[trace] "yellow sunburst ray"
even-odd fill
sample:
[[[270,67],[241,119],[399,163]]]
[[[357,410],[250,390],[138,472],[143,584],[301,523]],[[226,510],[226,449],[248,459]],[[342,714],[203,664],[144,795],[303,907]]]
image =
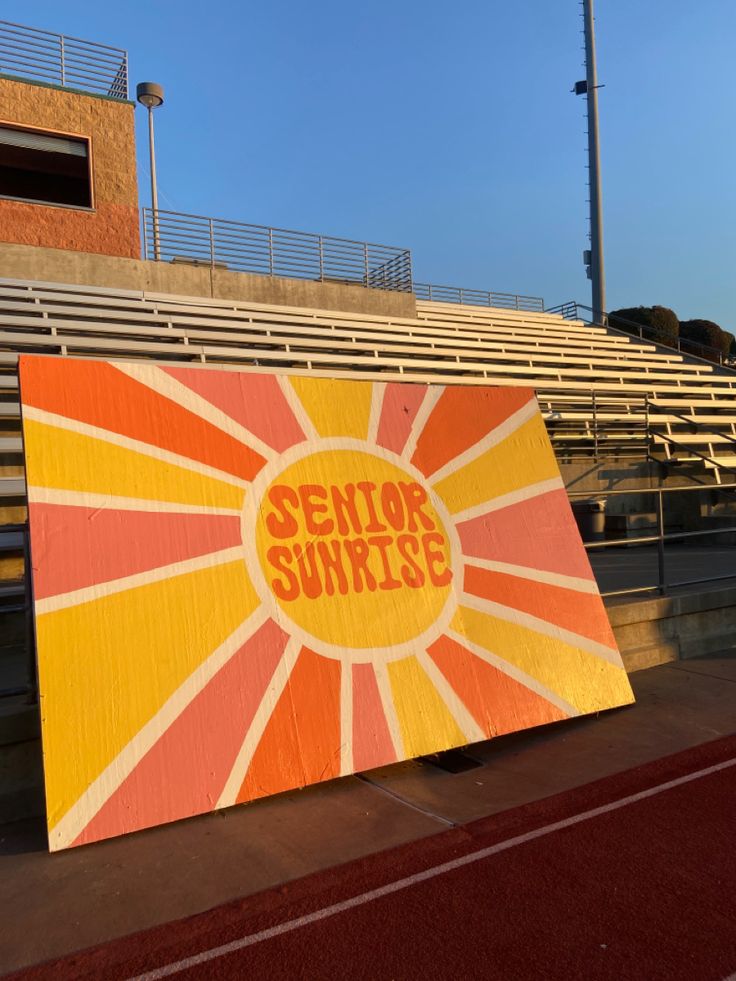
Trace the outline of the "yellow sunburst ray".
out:
[[[372,386],[363,381],[337,381],[330,379],[301,376],[291,376],[289,381],[320,437],[345,436],[364,440],[368,433],[372,401]]]
[[[244,492],[242,488],[111,443],[104,440],[26,419],[24,423],[27,480],[29,484],[39,484],[45,487],[151,500],[160,500],[236,510],[242,507]]]
[[[528,402],[493,428],[483,437],[432,473],[426,475],[433,485],[449,477],[483,455],[487,451],[507,439],[525,423],[538,414],[538,406],[535,398],[531,398]]]
[[[451,515],[467,511],[493,499],[520,490],[528,485],[559,478],[559,469],[548,439],[542,417],[536,414],[505,439],[448,476],[431,484],[434,490],[444,502]]]
[[[36,623],[39,650],[61,652],[65,656],[45,657],[40,665],[40,689],[55,693],[42,707],[44,745],[55,758],[47,761],[46,772],[49,827],[53,827],[90,784],[191,673],[253,612],[260,602],[250,582],[244,563],[240,561],[194,572],[39,616]]]
[[[193,671],[91,783],[53,828],[50,837],[52,851],[72,844],[84,828],[128,777],[147,753],[238,650],[264,624],[268,613],[260,605]]]
[[[407,757],[414,757],[437,751],[437,746],[448,747],[466,744],[468,740],[427,674],[414,655],[400,660],[390,662],[387,667],[394,704],[400,727],[404,750]]]
[[[620,654],[617,649],[586,636],[567,629],[555,622],[553,610],[549,610],[550,620],[539,617],[520,609],[470,593],[461,593],[460,602],[462,606],[501,620],[527,627],[537,633],[546,635],[564,642],[571,646],[583,650],[616,664],[620,664]]]
[[[195,459],[167,450],[153,443],[134,438],[100,427],[32,407],[25,407],[23,414],[25,424],[29,420],[101,441],[140,454],[145,457],[175,466],[234,486],[243,488],[247,486],[247,481],[228,472],[214,467]]]
[[[492,651],[495,655],[538,681],[584,714],[619,705],[628,704],[634,700],[624,666],[618,665],[554,637],[540,633],[527,626],[510,622],[465,606],[460,606],[450,626],[454,632],[482,648]]]

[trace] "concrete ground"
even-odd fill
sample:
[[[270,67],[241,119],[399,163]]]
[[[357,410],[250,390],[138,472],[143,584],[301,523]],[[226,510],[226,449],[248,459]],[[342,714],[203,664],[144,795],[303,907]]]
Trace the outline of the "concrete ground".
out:
[[[191,914],[325,868],[442,831],[448,827],[536,800],[736,731],[736,651],[658,666],[632,675],[637,705],[475,745],[464,753],[480,765],[454,774],[430,762],[414,761],[385,768],[110,841],[49,855],[41,820],[0,827],[0,970],[7,971]]]

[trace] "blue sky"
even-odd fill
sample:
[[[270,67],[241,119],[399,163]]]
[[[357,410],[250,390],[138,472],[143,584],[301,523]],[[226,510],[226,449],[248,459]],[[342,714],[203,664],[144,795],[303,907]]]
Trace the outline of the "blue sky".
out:
[[[584,77],[580,9],[577,0],[468,0],[454,7],[436,0],[374,0],[368,5],[335,0],[193,3],[188,0],[126,0],[125,4],[4,0],[3,18],[128,48],[133,82],[145,79],[163,83],[168,101],[155,115],[160,207],[411,247],[419,281],[543,295],[548,305],[572,298],[591,302],[581,258],[587,239],[584,100],[568,93],[574,80]],[[673,307],[681,318],[704,317],[736,329],[736,205],[733,47],[736,36],[736,4],[731,0],[596,0],[600,97],[604,222],[608,307],[658,303]],[[149,197],[144,111],[139,109],[139,174],[143,202]]]

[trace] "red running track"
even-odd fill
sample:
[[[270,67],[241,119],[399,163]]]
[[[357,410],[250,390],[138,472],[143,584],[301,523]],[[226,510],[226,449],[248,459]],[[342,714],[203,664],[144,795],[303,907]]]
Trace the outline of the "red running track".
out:
[[[475,979],[509,981],[532,979],[719,981],[736,971],[736,737],[729,737],[559,795],[188,918],[12,975],[24,981],[94,978],[261,979]]]

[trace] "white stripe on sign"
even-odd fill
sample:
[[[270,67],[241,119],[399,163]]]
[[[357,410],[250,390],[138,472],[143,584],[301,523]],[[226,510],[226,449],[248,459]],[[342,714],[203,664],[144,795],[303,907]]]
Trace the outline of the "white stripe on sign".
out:
[[[640,801],[736,765],[736,757],[645,790],[514,837],[406,877],[319,910],[166,965],[137,976],[128,981],[155,981],[304,927],[450,872],[483,860],[510,849]],[[723,981],[736,981],[735,974]]]

